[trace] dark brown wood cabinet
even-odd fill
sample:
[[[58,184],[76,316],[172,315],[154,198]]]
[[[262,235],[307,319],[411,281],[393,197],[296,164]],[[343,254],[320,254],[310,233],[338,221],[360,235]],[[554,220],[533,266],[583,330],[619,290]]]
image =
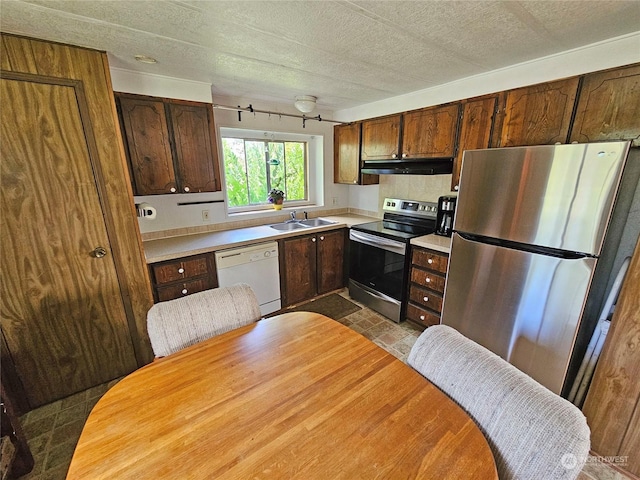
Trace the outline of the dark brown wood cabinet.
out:
[[[118,102],[122,128],[126,140],[125,145],[132,175],[135,195],[143,195],[208,192],[220,191],[221,185],[212,104],[193,102],[118,93],[116,97]]]
[[[401,159],[452,158],[456,154],[460,104],[446,105],[427,108],[395,115],[362,121],[361,161]]]
[[[149,266],[153,283],[154,297],[157,302],[161,302],[178,298],[205,290],[217,287],[214,253],[207,253],[153,264]]]
[[[362,122],[361,161],[373,160],[382,160],[399,158],[400,151],[401,131],[401,114],[367,120]]]
[[[345,286],[344,272],[345,246],[345,229],[340,229],[289,238],[280,241],[280,271],[283,306],[289,306]]]
[[[360,170],[361,166],[360,161],[361,127],[361,123],[352,123],[350,124],[342,124],[334,126],[334,183],[347,184],[356,184],[367,185],[379,183],[379,175],[362,174]]]
[[[409,292],[406,313],[407,319],[420,325],[426,327],[440,323],[440,318],[448,261],[448,255],[444,253],[413,246],[412,251],[409,285]]]
[[[427,108],[403,114],[402,121],[402,130],[401,157],[409,159],[434,158],[449,158],[454,157],[456,150],[457,131],[460,105],[456,104]]]
[[[501,131],[499,146],[504,147],[563,143],[567,142],[569,130],[579,83],[579,77],[573,77],[567,79],[511,90],[506,93],[503,121]]]
[[[8,351],[2,358],[3,368],[6,357],[24,395],[21,399],[28,410],[125,375],[153,359],[146,331],[146,313],[153,302],[121,143],[106,54],[97,51],[3,34],[0,56],[2,68],[0,97],[2,105],[1,175],[2,219],[0,259],[2,275],[0,301],[2,336]]]
[[[640,145],[640,64],[626,67],[589,74],[584,77],[577,104],[576,115],[571,132],[570,141],[581,143],[614,140],[631,140],[636,148]]]
[[[457,153],[454,159],[451,189],[457,192],[459,183],[462,164],[463,154],[465,150],[483,149],[490,147],[494,121],[498,105],[499,95],[493,95],[487,97],[465,100],[462,105],[462,116]]]

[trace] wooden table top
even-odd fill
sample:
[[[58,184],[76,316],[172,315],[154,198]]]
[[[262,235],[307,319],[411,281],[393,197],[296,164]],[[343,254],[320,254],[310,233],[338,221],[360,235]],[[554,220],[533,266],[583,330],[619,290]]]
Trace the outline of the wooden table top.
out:
[[[67,479],[233,479],[276,478],[327,479],[418,478],[441,479],[497,479],[495,462],[484,436],[463,410],[418,373],[358,333],[329,318],[314,313],[298,312],[273,317],[213,338],[152,363],[124,378],[102,397],[89,416],[72,459]]]

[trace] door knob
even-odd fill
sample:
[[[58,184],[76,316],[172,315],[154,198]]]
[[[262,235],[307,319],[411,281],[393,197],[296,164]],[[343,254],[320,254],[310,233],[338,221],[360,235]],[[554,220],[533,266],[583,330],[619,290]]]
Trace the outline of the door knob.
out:
[[[107,255],[107,251],[104,247],[98,246],[100,247],[96,247],[92,253],[92,255],[96,258],[101,258],[106,256]]]

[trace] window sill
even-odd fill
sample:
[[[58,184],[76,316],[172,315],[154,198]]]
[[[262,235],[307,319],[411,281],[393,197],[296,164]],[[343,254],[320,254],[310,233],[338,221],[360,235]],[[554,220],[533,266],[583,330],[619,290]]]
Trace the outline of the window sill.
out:
[[[272,207],[265,207],[248,210],[230,211],[227,213],[227,217],[237,219],[243,217],[254,216],[266,216],[285,212],[289,212],[306,209],[315,209],[323,206],[311,203],[304,203],[302,204],[296,204],[284,205],[282,209],[277,210]]]

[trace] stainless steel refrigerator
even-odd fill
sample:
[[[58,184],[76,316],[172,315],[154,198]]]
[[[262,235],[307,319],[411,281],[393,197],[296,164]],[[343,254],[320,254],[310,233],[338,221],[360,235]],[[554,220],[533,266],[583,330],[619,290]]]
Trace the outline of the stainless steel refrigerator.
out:
[[[570,389],[569,366],[580,362],[581,358],[575,358],[577,342],[587,344],[591,333],[583,320],[587,308],[597,308],[596,289],[602,297],[607,279],[595,280],[606,275],[611,266],[598,268],[614,210],[629,151],[629,142],[520,147],[467,151],[464,156],[441,321],[494,352],[559,395]]]

